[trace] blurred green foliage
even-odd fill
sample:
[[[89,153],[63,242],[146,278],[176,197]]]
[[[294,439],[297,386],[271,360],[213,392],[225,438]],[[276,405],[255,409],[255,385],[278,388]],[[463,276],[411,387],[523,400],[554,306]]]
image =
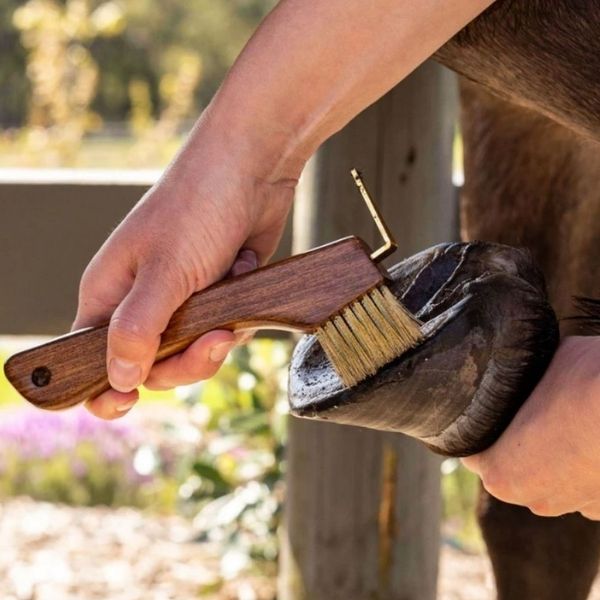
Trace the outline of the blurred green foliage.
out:
[[[283,498],[284,449],[287,412],[287,368],[291,347],[291,342],[262,339],[236,350],[213,379],[177,390],[178,399],[161,405],[155,401],[144,410],[144,401],[125,419],[107,422],[96,419],[80,408],[60,413],[45,412],[29,407],[14,393],[5,379],[0,378],[0,403],[4,402],[0,423],[0,497],[26,494],[36,499],[79,505],[128,505],[163,511],[177,511],[193,519],[191,536],[200,541],[209,541],[222,545],[222,575],[224,581],[243,571],[272,569],[278,552],[277,535]],[[10,349],[0,346],[0,358],[7,358]]]
[[[0,85],[2,92],[0,96],[0,126],[17,126],[23,123],[26,115],[27,97],[29,85],[25,70],[26,58],[26,51],[20,43],[18,30],[13,25],[12,17],[16,8],[22,4],[22,0],[1,0],[0,5]]]
[[[8,45],[0,67],[0,84],[7,93],[0,98],[0,167],[75,167],[134,168],[163,167],[172,159],[190,125],[215,92],[226,71],[262,18],[273,4],[273,0],[201,0],[191,3],[180,0],[171,0],[159,4],[152,0],[7,0],[0,10],[8,18],[0,24],[1,46]]]
[[[5,411],[0,422],[0,498],[25,495],[39,500],[85,506],[103,505],[110,506],[126,505],[140,507],[152,506],[155,510],[173,510],[177,500],[177,485],[171,464],[165,461],[153,472],[138,468],[145,443],[138,430],[127,423],[111,423],[98,420],[81,408],[63,414],[49,413],[28,408],[17,411]],[[160,450],[165,457],[170,453],[166,439]]]
[[[236,350],[213,379],[178,390],[176,394],[142,391],[142,402],[133,414],[146,412],[153,418],[124,424],[107,424],[86,416],[77,429],[66,420],[60,427],[54,416],[30,410],[26,412],[44,416],[23,422],[23,440],[9,451],[11,434],[0,432],[0,495],[28,494],[35,498],[77,504],[131,505],[165,511],[176,510],[193,519],[192,536],[199,541],[208,541],[222,545],[222,579],[258,568],[264,574],[274,567],[278,551],[277,536],[282,506],[287,407],[286,380],[291,343],[262,339]],[[483,547],[475,516],[479,487],[478,478],[463,467],[458,459],[446,459],[442,464],[443,530],[445,542],[469,551],[480,551]],[[21,401],[4,378],[0,375],[0,405],[8,406],[7,416]],[[46,438],[62,440],[68,445],[49,451]],[[0,348],[0,360],[7,358],[9,348]],[[4,417],[0,422],[9,433],[13,430]]]
[[[459,460],[454,458],[448,458],[442,464],[442,483],[444,536],[447,542],[466,550],[476,552],[482,549],[483,543],[476,519],[476,509],[479,493],[480,484],[477,476],[463,467]]]
[[[287,366],[291,348],[289,343],[261,339],[237,350],[233,361],[225,364],[218,376],[202,385],[197,393],[193,388],[186,399],[202,430],[213,438],[195,458],[190,475],[181,487],[182,496],[187,499],[188,509],[195,513],[194,526],[197,538],[223,544],[222,570],[230,569],[232,564],[241,569],[274,563],[278,553],[277,534],[281,513],[284,469],[283,450],[285,444],[287,407]]]
[[[184,0],[122,0],[106,2],[102,0],[81,1],[90,14],[104,4],[103,10],[95,15],[98,22],[107,21],[117,13],[122,14],[122,24],[109,36],[89,36],[85,44],[98,68],[99,76],[97,91],[91,108],[106,121],[125,121],[131,110],[129,87],[134,80],[147,82],[154,117],[158,115],[160,108],[160,82],[163,75],[174,70],[182,52],[197,54],[202,62],[202,84],[194,91],[194,109],[196,113],[206,104],[217,88],[226,70],[263,17],[274,4],[274,0],[198,0],[191,2]],[[30,89],[26,71],[26,53],[14,21],[15,10],[24,6],[23,0],[4,0],[0,5],[0,85],[4,91],[0,99],[0,124],[4,126],[20,126],[25,123]],[[63,8],[74,0],[53,0],[53,4]]]

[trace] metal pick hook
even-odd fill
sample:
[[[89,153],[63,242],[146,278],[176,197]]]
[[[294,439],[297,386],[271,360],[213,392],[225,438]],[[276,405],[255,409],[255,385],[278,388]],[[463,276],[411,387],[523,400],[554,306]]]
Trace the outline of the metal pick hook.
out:
[[[374,261],[379,262],[394,252],[397,248],[397,244],[389,228],[385,222],[379,210],[369,194],[359,172],[353,167],[351,174],[355,183],[359,190],[384,242],[380,248],[371,253],[370,258]]]

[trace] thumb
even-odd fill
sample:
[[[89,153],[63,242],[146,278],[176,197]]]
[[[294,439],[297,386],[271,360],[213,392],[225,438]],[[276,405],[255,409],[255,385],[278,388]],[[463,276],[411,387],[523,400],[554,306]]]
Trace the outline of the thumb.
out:
[[[157,268],[139,272],[130,291],[113,313],[109,324],[107,346],[107,365],[109,381],[112,388],[120,392],[129,392],[142,384],[147,377],[154,361],[160,342],[160,338],[174,312],[185,300],[189,294],[185,286],[178,282],[174,276],[166,277],[166,270]]]

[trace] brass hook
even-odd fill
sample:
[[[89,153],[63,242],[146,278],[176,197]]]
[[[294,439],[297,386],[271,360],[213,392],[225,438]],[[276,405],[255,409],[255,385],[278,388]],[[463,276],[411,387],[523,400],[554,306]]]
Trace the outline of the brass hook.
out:
[[[394,252],[397,248],[397,243],[374,202],[370,196],[364,184],[360,174],[354,167],[351,174],[372,217],[383,239],[384,243],[380,248],[371,253],[370,258],[374,261],[379,262]]]

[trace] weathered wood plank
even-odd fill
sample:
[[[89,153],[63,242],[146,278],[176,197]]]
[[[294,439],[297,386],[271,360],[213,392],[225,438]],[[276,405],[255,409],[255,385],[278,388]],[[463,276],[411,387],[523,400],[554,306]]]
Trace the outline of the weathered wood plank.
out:
[[[114,177],[99,181],[87,173],[62,180],[60,170],[50,178],[41,170],[36,180],[36,172],[28,173],[27,180],[0,180],[0,335],[8,334],[57,335],[68,331],[76,311],[79,280],[86,265],[112,230],[149,188],[150,182],[134,181],[128,172],[116,172]],[[289,256],[291,249],[291,218],[289,224],[274,260]]]

